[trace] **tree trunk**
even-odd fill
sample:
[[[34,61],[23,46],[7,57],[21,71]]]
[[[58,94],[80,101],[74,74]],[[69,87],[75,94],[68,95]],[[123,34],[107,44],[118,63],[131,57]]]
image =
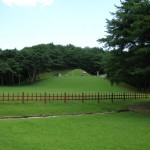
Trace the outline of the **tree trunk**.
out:
[[[4,85],[3,75],[1,73],[1,84]]]

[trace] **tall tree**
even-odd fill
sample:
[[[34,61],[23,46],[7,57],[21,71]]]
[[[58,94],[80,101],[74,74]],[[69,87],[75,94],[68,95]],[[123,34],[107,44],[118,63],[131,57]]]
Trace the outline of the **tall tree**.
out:
[[[149,79],[150,73],[150,1],[148,0],[123,0],[125,1],[121,1],[121,6],[116,6],[117,10],[115,13],[110,13],[113,15],[113,19],[109,20],[107,20],[107,34],[105,38],[102,38],[97,41],[104,43],[106,47],[114,51],[113,53],[113,57],[109,59],[108,63],[113,63],[114,65],[112,70],[111,66],[107,71],[112,82],[120,82],[122,81],[127,82],[135,86],[140,89],[146,89],[150,87],[150,77]]]

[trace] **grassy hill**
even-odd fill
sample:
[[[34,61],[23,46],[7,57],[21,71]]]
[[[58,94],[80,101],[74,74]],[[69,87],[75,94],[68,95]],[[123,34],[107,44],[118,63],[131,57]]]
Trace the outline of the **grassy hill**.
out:
[[[91,75],[87,73],[83,75],[84,70],[78,69],[73,70],[54,71],[47,73],[43,74],[40,76],[40,80],[35,83],[31,85],[17,86],[1,86],[0,89],[1,92],[17,92],[42,93],[46,92],[49,93],[65,93],[63,92],[72,93],[83,93],[81,92],[90,93],[96,93],[94,92],[106,93],[115,92],[113,93],[131,92],[135,91],[135,89],[127,85],[122,83],[118,85],[114,84],[112,87],[110,83],[106,78],[102,77],[92,76]]]
[[[68,76],[92,76],[90,74],[85,71],[81,69],[75,69],[70,71],[65,75]]]

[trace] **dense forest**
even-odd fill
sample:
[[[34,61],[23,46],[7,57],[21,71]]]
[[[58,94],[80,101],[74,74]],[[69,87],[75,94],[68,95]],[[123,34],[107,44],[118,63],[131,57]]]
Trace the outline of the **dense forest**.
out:
[[[3,85],[20,85],[22,82],[31,83],[35,82],[39,77],[39,74],[48,71],[62,69],[67,69],[80,68],[92,74],[96,74],[97,70],[98,71],[103,74],[102,59],[104,55],[104,51],[100,48],[91,48],[87,47],[83,48],[79,47],[76,47],[72,45],[63,46],[61,45],[55,45],[52,43],[49,44],[42,44],[30,47],[26,47],[21,50],[20,51],[16,49],[10,50],[0,50],[0,84]]]

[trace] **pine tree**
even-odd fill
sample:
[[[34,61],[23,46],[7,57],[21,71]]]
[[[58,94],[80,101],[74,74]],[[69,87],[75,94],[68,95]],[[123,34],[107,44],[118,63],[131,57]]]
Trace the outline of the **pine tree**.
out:
[[[148,0],[123,0],[125,1],[121,1],[121,6],[117,7],[116,5],[117,11],[114,13],[110,13],[113,15],[113,19],[109,20],[107,20],[107,36],[104,38],[97,40],[100,42],[104,43],[107,48],[114,51],[113,59],[112,57],[107,63],[111,63],[118,64],[113,66],[113,69],[108,70],[110,76],[108,77],[110,78],[112,82],[120,82],[122,81],[127,82],[135,86],[140,89],[146,89],[150,87],[150,77],[149,79],[150,73],[150,1]]]

